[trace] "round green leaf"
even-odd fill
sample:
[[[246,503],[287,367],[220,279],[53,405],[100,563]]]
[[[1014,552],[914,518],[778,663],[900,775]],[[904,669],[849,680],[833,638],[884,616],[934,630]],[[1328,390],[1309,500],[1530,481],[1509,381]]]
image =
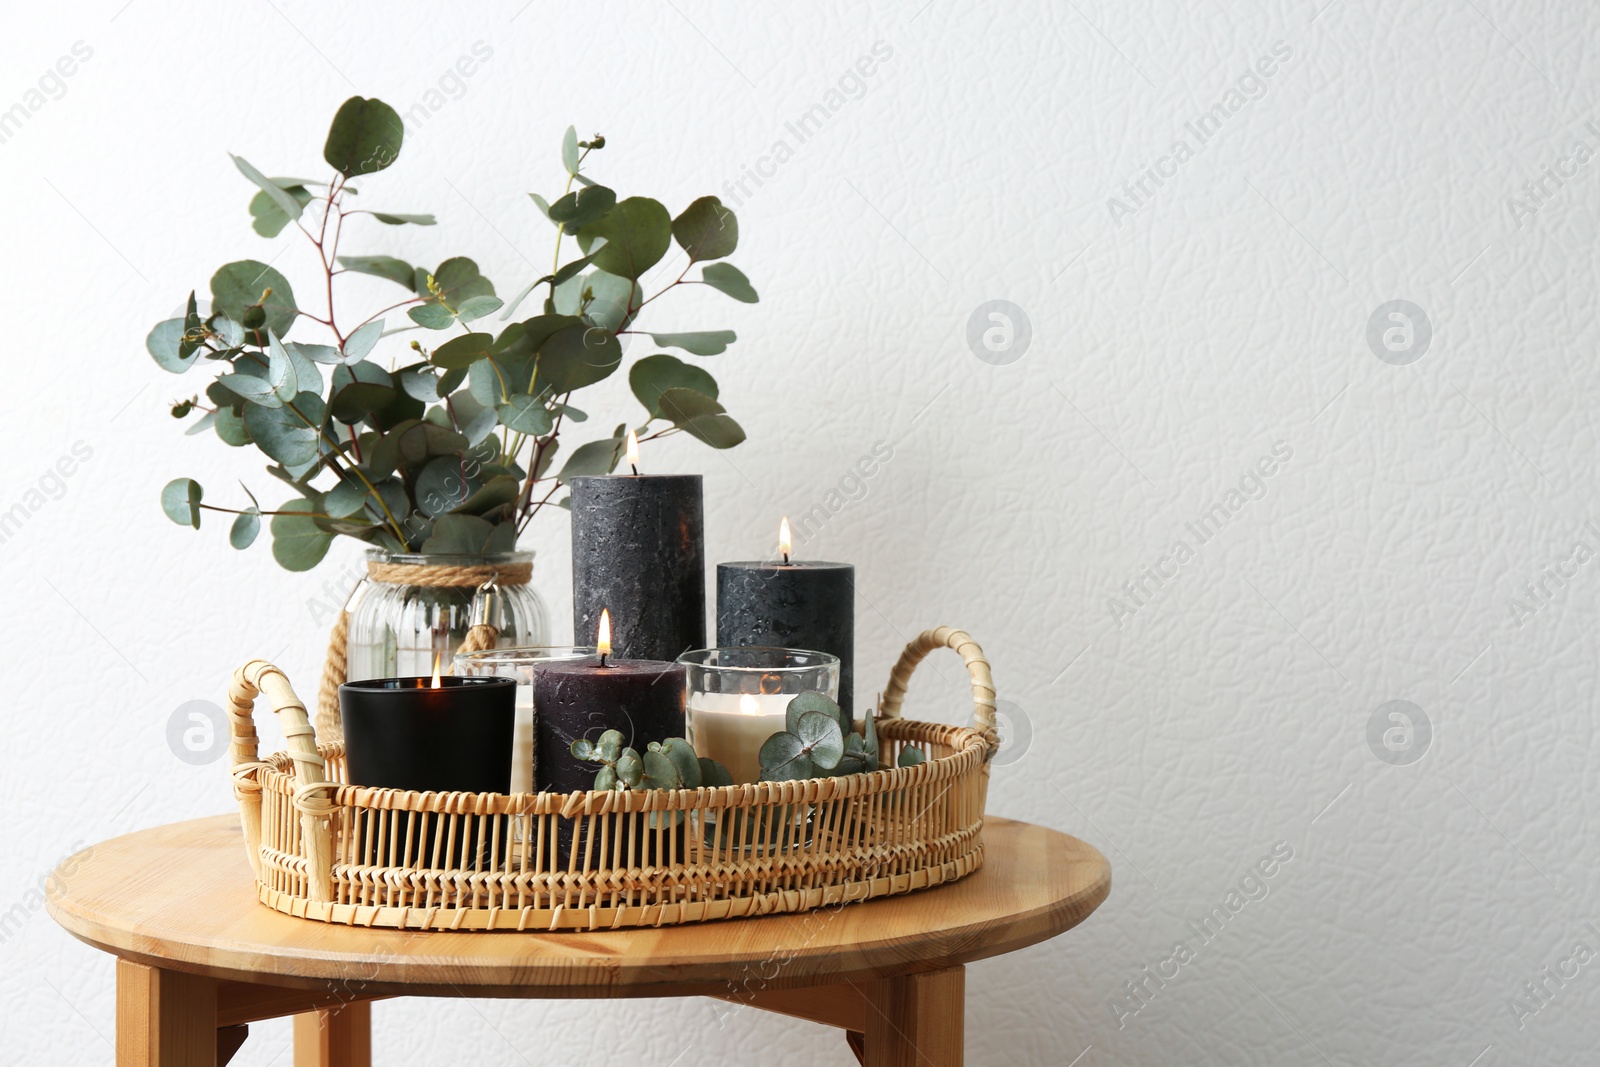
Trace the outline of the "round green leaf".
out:
[[[260,531],[261,521],[259,512],[252,508],[237,516],[230,530],[230,544],[236,549],[242,550],[249,547],[257,537]]]
[[[731,264],[725,263],[712,263],[703,268],[702,279],[708,285],[739,301],[747,303],[755,303],[759,301],[758,295],[743,272]]]
[[[417,225],[431,226],[437,224],[434,216],[430,214],[401,214],[378,212],[373,212],[373,217],[378,221],[390,225],[412,224]]]
[[[799,719],[806,714],[814,712],[824,713],[839,721],[839,705],[819,691],[808,690],[795,695],[786,707],[786,729],[792,732],[797,732]]]
[[[594,324],[610,331],[620,328],[630,311],[638,309],[645,301],[643,289],[638,282],[595,269],[580,280],[580,302],[584,293],[589,297],[584,312]]]
[[[595,239],[604,239],[607,244],[593,253],[593,264],[608,273],[636,280],[659,261],[671,245],[672,221],[667,209],[657,201],[643,197],[631,197],[619,202],[601,218],[582,228],[579,235],[580,246],[588,254]]]
[[[488,356],[494,339],[489,333],[470,333],[449,339],[433,351],[431,362],[436,366],[447,370],[466,369],[479,360]]]
[[[265,191],[259,191],[252,198],[249,205],[249,211],[252,217],[252,227],[259,235],[269,238],[276,237],[291,222],[291,216],[280,207],[278,202]],[[312,194],[302,184],[283,184],[287,179],[268,179],[277,183],[302,208],[312,200]],[[293,217],[299,217],[299,212],[295,212]]]
[[[159,367],[172,373],[183,373],[199,358],[200,352],[197,348],[186,356],[180,351],[186,327],[184,318],[174,318],[158,323],[147,336],[146,348]]]
[[[736,340],[736,332],[729,330],[649,334],[658,345],[680,348],[693,354],[705,356],[720,354],[725,351],[728,345]]]
[[[216,415],[215,429],[220,439],[230,446],[239,447],[250,444],[254,441],[245,425],[241,412],[237,412],[231,407],[223,406],[218,408]]]
[[[347,270],[379,277],[393,281],[409,290],[412,286],[415,270],[413,266],[398,258],[387,256],[338,256],[338,263]]]
[[[682,388],[671,388],[662,393],[659,402],[661,414],[693,436],[712,447],[720,449],[731,448],[745,440],[745,433],[736,421],[727,415],[719,402],[693,390]]]
[[[534,436],[542,436],[553,428],[553,416],[539,398],[526,394],[515,394],[507,401],[499,405],[497,410],[499,421],[514,431]]]
[[[372,173],[385,169],[395,161],[403,143],[404,129],[402,121],[393,108],[379,100],[351,97],[341,106],[334,119],[324,149],[324,160],[347,177]]]
[[[412,307],[408,309],[407,314],[415,323],[428,329],[441,330],[449,328],[455,322],[455,316],[450,310],[435,302]]]
[[[569,233],[602,218],[617,202],[615,192],[603,186],[595,185],[583,187],[567,194],[548,205],[547,216],[554,222],[565,224]]]
[[[925,762],[925,756],[921,749],[913,747],[907,747],[900,752],[897,758],[897,766],[902,768],[915,766]]]
[[[294,321],[296,306],[292,289],[287,279],[274,268],[255,260],[244,260],[226,264],[214,274],[210,283],[214,311],[236,322],[246,322],[246,311],[261,301],[263,292],[270,288],[271,292],[262,307],[266,317],[261,329],[264,342],[264,331],[270,331],[281,337],[286,336]]]
[[[561,470],[558,480],[563,483],[569,483],[575,477],[609,474],[615,467],[622,453],[624,442],[619,438],[609,438],[599,441],[586,443],[574,451]]]
[[[180,525],[187,525],[199,530],[201,523],[200,503],[204,494],[201,487],[194,479],[180,478],[168,483],[162,490],[161,499],[163,510],[170,519]]]
[[[481,478],[463,476],[464,461],[459,457],[441,456],[432,460],[423,467],[416,480],[415,495],[419,509],[430,517],[438,517],[454,510],[463,504],[481,484]]]
[[[801,715],[798,721],[795,734],[803,744],[813,763],[821,770],[831,770],[837,765],[844,752],[843,736],[836,716],[827,712],[813,711]]]
[[[604,380],[620,366],[623,354],[618,338],[606,330],[580,323],[557,331],[539,347],[538,364],[539,381],[559,395]]]
[[[732,253],[737,247],[738,227],[735,215],[714,196],[706,196],[696,200],[672,222],[672,235],[689,256],[691,262],[720,259]]]
[[[374,411],[382,410],[395,399],[397,391],[392,373],[377,364],[364,360],[353,364],[337,366],[333,372],[328,409],[334,418],[346,423],[356,423]]]
[[[314,461],[320,454],[318,429],[324,414],[323,400],[314,393],[301,393],[295,398],[293,411],[287,406],[272,408],[252,404],[245,407],[244,424],[257,446],[271,458],[288,467],[297,467]],[[302,413],[311,425],[301,419]]]
[[[325,556],[334,536],[320,528],[309,513],[314,510],[309,501],[297,499],[286,504],[272,517],[270,528],[273,539],[272,551],[274,557],[281,566],[290,571],[306,571],[316,566]]]
[[[659,404],[662,393],[673,388],[685,388],[714,399],[718,396],[718,387],[713,377],[702,369],[665,354],[659,354],[641,358],[630,368],[629,380],[632,391],[653,418],[662,416]]]
[[[462,555],[482,555],[486,550],[497,528],[486,520],[473,516],[454,514],[443,514],[435,521],[432,534],[422,547],[422,552]]]
[[[761,777],[764,781],[802,780],[816,777],[816,768],[806,753],[804,742],[794,734],[786,732],[772,734],[762,746],[759,753],[759,759],[762,770]]]

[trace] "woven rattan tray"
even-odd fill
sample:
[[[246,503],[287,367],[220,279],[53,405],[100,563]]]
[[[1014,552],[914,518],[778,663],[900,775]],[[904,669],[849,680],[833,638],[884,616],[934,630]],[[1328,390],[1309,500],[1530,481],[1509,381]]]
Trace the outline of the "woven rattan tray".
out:
[[[923,633],[901,654],[882,699],[878,729],[886,769],[843,777],[681,790],[516,794],[423,793],[346,785],[343,743],[318,745],[305,708],[280,670],[258,659],[235,672],[229,694],[234,788],[260,901],[279,911],[324,922],[409,929],[510,930],[600,929],[659,925],[798,911],[931,887],[963,877],[982,864],[982,830],[990,761],[997,743],[991,675],[981,649],[964,632],[945,627]],[[911,673],[928,652],[945,646],[963,655],[976,703],[973,727],[956,727],[901,719],[899,714]],[[257,693],[264,693],[278,717],[289,750],[260,760],[252,713]],[[927,761],[904,769],[894,766],[900,749],[922,747]]]

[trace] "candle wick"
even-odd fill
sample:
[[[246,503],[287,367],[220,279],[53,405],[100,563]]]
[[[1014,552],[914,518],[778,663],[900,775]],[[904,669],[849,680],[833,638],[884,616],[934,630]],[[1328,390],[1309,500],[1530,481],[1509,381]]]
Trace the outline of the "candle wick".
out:
[[[630,464],[630,468],[634,476],[638,476],[639,473],[636,465]]]
[[[789,565],[790,561],[789,553],[785,552],[781,555],[783,555],[783,565]]]
[[[608,667],[607,658],[608,660],[608,653],[601,653],[599,657],[599,664],[602,669]]]

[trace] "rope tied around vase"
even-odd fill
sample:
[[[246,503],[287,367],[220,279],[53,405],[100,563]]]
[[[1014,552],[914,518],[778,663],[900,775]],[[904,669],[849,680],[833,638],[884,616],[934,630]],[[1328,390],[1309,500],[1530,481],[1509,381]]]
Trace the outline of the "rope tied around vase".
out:
[[[341,608],[333,628],[319,688],[316,733],[323,742],[343,741],[337,690],[348,678],[348,645],[351,603],[366,582],[434,588],[473,588],[472,622],[458,652],[479,651],[496,647],[499,636],[493,601],[500,587],[527,585],[532,579],[532,564],[527,562],[487,564],[401,563],[368,559],[366,575],[355,585]]]

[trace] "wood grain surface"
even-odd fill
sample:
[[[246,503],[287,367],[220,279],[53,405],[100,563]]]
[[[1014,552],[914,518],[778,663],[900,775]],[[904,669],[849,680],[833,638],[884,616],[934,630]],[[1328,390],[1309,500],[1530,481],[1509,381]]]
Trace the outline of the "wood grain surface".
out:
[[[78,938],[126,960],[217,978],[323,991],[334,996],[430,995],[532,997],[614,997],[707,994],[732,999],[798,986],[874,980],[948,968],[1035,944],[1068,930],[1090,914],[1110,892],[1110,866],[1097,850],[1074,838],[1047,828],[991,817],[984,828],[985,860],[982,869],[958,883],[912,894],[807,913],[659,928],[599,932],[483,933],[397,931],[336,926],[279,914],[257,902],[237,816],[219,816],[144,830],[96,845],[64,861],[48,906],[55,920]],[[914,1011],[918,997],[907,992],[906,1011]]]

